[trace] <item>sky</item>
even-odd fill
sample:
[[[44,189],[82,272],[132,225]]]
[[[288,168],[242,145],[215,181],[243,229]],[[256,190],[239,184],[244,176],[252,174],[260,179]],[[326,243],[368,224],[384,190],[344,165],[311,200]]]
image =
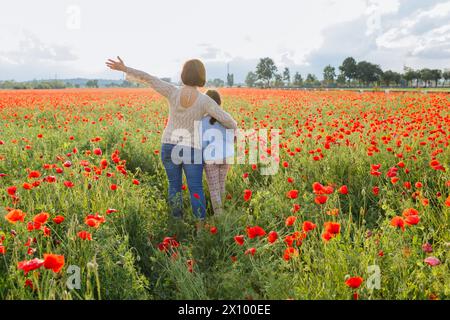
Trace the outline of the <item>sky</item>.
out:
[[[272,57],[280,71],[286,67],[303,75],[314,73],[321,79],[323,69],[328,63],[337,68],[346,57],[353,56],[357,61],[365,60],[382,65],[383,69],[402,71],[404,66],[416,68],[450,68],[450,0],[316,0],[312,1],[296,0],[157,0],[57,0],[15,0],[2,3],[0,14],[0,80],[14,79],[18,81],[54,78],[62,79],[80,77],[92,78],[123,79],[123,74],[109,70],[104,65],[105,60],[119,55],[128,66],[140,69],[160,77],[168,77],[177,83],[183,61],[197,57],[205,62],[209,79],[226,78],[227,64],[235,77],[235,82],[243,82],[248,71],[254,70],[260,57]]]

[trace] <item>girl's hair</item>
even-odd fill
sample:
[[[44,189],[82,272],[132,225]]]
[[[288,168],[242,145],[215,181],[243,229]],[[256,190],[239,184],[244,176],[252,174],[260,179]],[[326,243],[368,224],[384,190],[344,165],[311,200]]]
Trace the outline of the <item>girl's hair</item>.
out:
[[[206,95],[210,97],[212,99],[220,106],[221,104],[221,98],[219,93],[215,90],[208,90],[206,93]],[[216,119],[211,117],[210,122],[211,125],[214,125],[217,121]]]
[[[194,60],[189,60],[184,63],[181,75],[181,79],[184,84],[190,86],[203,87],[206,82],[206,72],[204,64],[198,59],[192,59]]]

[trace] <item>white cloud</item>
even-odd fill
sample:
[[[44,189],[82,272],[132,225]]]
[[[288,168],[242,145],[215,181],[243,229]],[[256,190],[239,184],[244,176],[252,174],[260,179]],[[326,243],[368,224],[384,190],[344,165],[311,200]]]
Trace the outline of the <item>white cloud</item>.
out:
[[[412,15],[401,19],[397,24],[386,31],[375,40],[379,48],[390,49],[406,50],[408,56],[431,58],[429,57],[441,58],[445,57],[450,58],[450,1],[442,3],[438,3],[431,8],[426,10],[418,10]]]

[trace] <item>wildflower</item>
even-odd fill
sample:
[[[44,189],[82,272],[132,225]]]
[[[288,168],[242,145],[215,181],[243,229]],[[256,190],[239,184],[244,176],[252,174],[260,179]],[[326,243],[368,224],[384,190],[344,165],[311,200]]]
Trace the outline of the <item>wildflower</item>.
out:
[[[345,284],[349,287],[355,289],[359,288],[363,281],[363,278],[359,277],[351,277],[345,281]]]
[[[43,224],[45,224],[50,216],[51,215],[45,212],[42,212],[33,217],[33,222]]]
[[[18,262],[18,269],[23,270],[25,275],[29,274],[27,273],[29,272],[40,268],[44,264],[44,260],[36,258],[33,259],[28,261],[24,261]]]
[[[22,210],[18,209],[14,209],[14,210],[9,211],[7,215],[5,217],[6,220],[11,223],[14,224],[19,221],[24,222],[24,219],[26,215]]]
[[[278,239],[278,235],[277,232],[273,231],[271,231],[270,233],[269,231],[268,237],[268,241],[269,243],[273,243]]]
[[[317,195],[315,199],[315,203],[321,205],[326,203],[328,199],[328,197],[324,195]]]
[[[290,190],[287,194],[287,198],[292,199],[297,199],[299,192],[298,190]]]
[[[250,239],[252,239],[256,237],[262,237],[267,234],[266,233],[264,229],[258,226],[253,226],[255,227],[247,227],[247,234]]]
[[[286,248],[283,255],[283,259],[286,261],[288,261],[293,257],[299,256],[297,255],[299,254],[298,250],[292,247],[287,247],[289,248]]]
[[[246,202],[250,200],[252,195],[252,191],[248,189],[247,189],[245,190],[244,191],[244,201],[246,201]]]
[[[399,216],[395,216],[397,217],[392,218],[391,223],[390,222],[391,226],[392,226],[400,228],[403,230],[404,230],[404,226],[405,222],[403,218]]]
[[[440,260],[438,258],[434,257],[426,257],[428,258],[424,259],[424,262],[430,266],[436,266],[440,264]]]
[[[60,272],[63,267],[65,263],[65,259],[63,255],[48,254],[44,254],[44,260],[43,264],[44,268],[49,269],[56,273]]]
[[[289,216],[286,220],[285,222],[285,226],[290,226],[294,225],[295,221],[296,221],[297,217],[293,216]]]
[[[91,233],[90,233],[86,231],[81,231],[77,233],[77,235],[80,239],[84,240],[88,240],[90,241],[92,240],[92,236]]]
[[[235,242],[239,245],[242,246],[244,243],[244,236],[242,235],[238,235],[234,237]]]
[[[56,216],[54,219],[53,217],[53,222],[58,225],[62,223],[63,221],[64,223],[65,218],[63,216],[60,215]]]
[[[254,256],[256,252],[256,248],[252,247],[253,248],[250,248],[245,251],[245,255],[249,255],[250,254],[252,256]]]
[[[344,195],[347,195],[348,193],[348,187],[345,185],[344,185],[340,187],[338,191],[340,191],[338,192]]]
[[[314,230],[316,228],[316,224],[312,223],[314,222],[308,221],[304,221],[306,222],[303,222],[302,230],[305,232],[308,232]]]

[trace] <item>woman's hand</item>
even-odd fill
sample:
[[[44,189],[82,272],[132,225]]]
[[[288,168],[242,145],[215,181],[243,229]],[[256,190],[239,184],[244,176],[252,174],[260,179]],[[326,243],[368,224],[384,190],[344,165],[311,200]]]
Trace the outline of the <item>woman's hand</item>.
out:
[[[106,64],[110,69],[114,70],[121,71],[125,72],[126,71],[126,67],[122,59],[118,56],[117,57],[118,61],[117,61],[110,59],[106,62]]]

